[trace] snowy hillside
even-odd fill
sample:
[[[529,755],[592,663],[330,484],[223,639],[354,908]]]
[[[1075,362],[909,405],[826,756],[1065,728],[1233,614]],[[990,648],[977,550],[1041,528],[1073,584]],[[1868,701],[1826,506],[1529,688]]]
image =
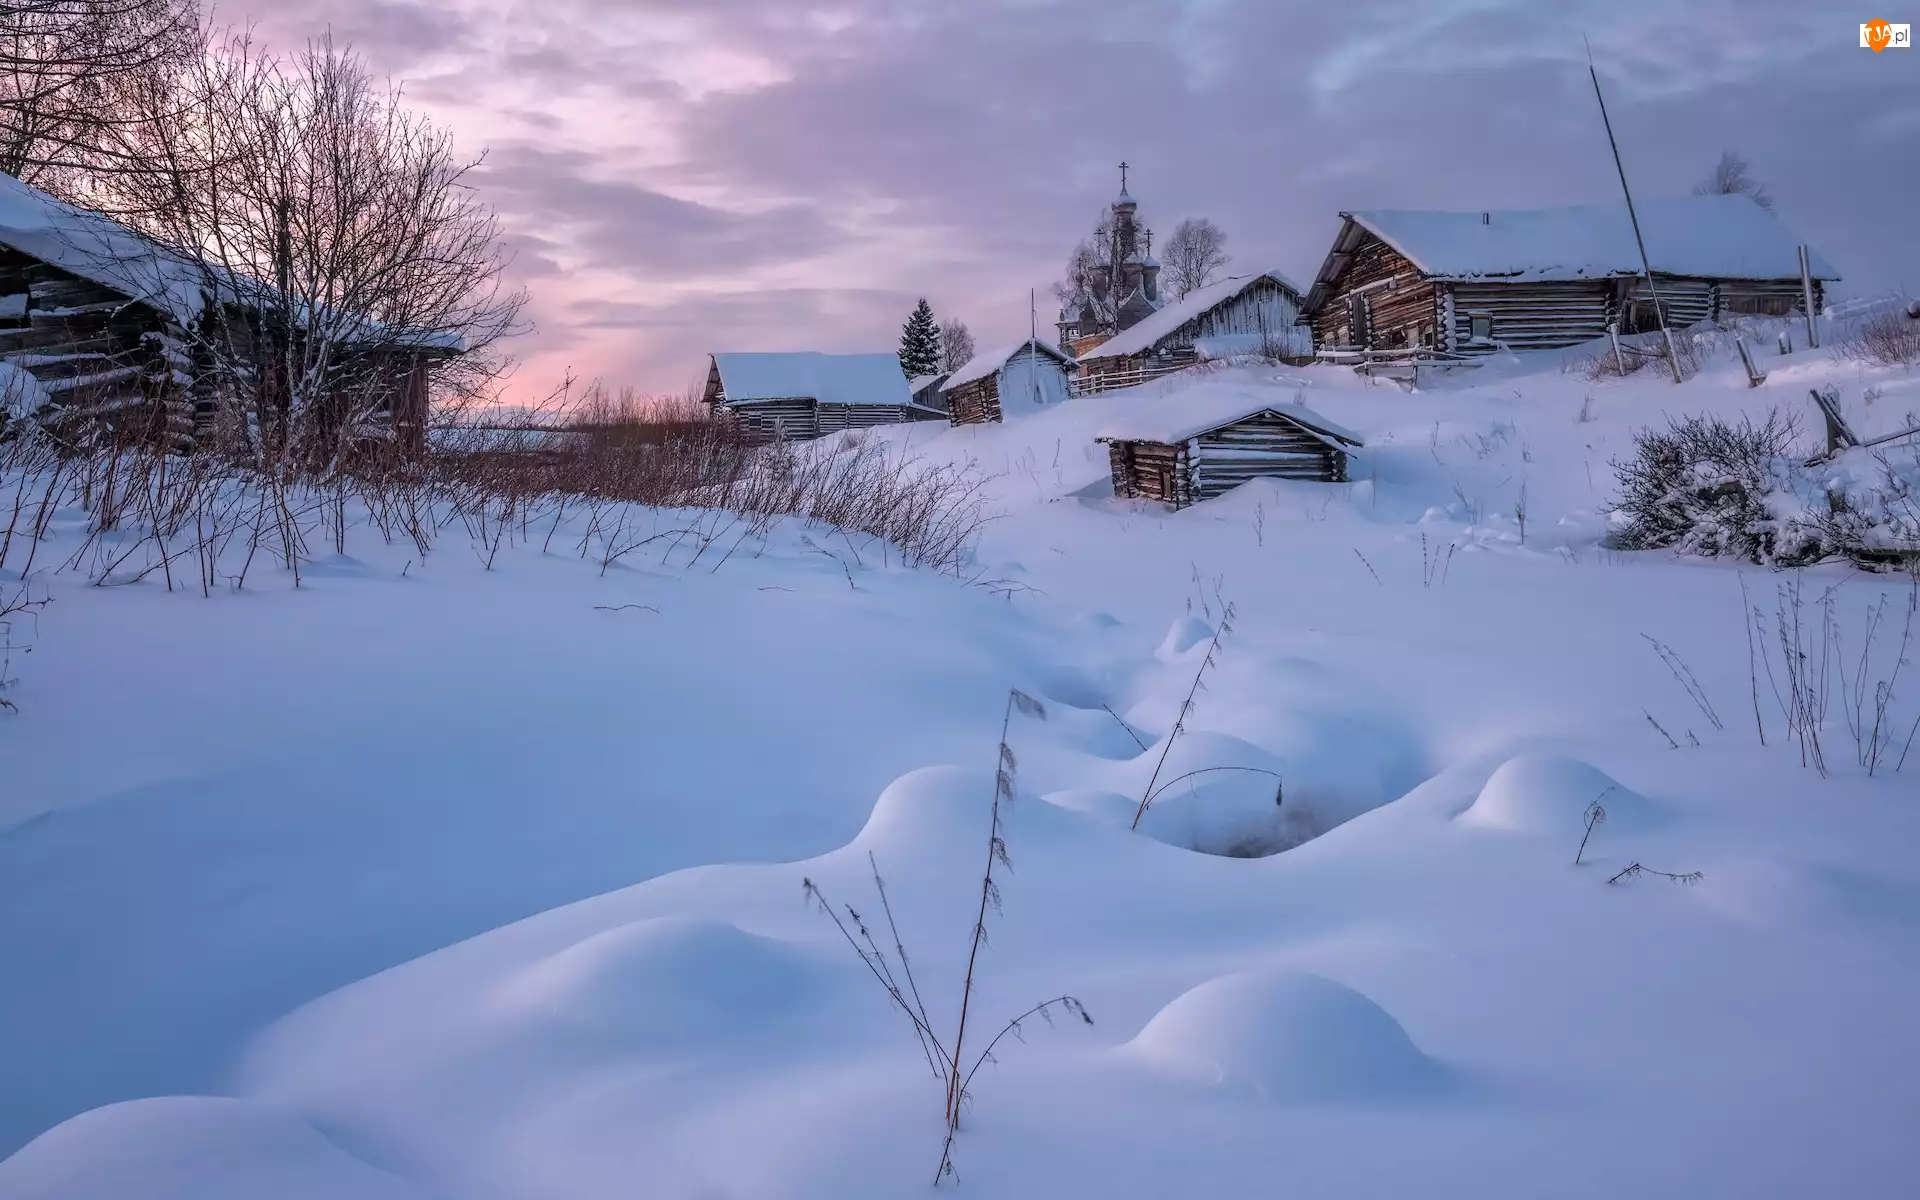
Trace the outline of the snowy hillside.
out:
[[[892,972],[895,924],[931,1028],[951,1050],[981,892],[1003,719],[1016,787],[974,977],[965,1062],[1019,1012],[1068,994],[1092,1017],[1029,1018],[974,1077],[952,1158],[960,1188],[985,1197],[1342,1196],[1901,1196],[1912,1185],[1920,1055],[1920,752],[1865,768],[1853,731],[1886,679],[1900,736],[1920,714],[1920,676],[1896,674],[1910,583],[1831,565],[1796,574],[1602,548],[1615,459],[1669,413],[1794,411],[1810,452],[1821,430],[1807,390],[1832,385],[1864,437],[1920,409],[1920,375],[1768,353],[1760,389],[1724,357],[1682,386],[1643,374],[1593,383],[1563,356],[1501,361],[1413,393],[1333,368],[1228,367],[1044,407],[998,426],[887,428],[897,452],[988,474],[992,520],[963,579],[904,567],[877,543],[792,522],[723,560],[668,540],[603,571],[567,523],[501,551],[491,570],[461,543],[418,557],[363,530],[305,576],[214,594],[56,579],[0,723],[0,1154],[0,1197],[682,1197],[888,1199],[927,1190],[942,1156],[942,1086],[908,1019],[804,887],[860,913]],[[1112,498],[1102,433],[1147,413],[1300,402],[1363,438],[1345,485],[1264,481],[1182,511]],[[1824,706],[1824,776],[1787,734],[1782,624],[1820,639],[1825,606],[1844,667]]]

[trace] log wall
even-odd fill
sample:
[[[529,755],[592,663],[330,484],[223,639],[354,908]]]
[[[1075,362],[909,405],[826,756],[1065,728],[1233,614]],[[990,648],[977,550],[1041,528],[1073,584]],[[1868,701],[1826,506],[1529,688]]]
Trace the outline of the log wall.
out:
[[[193,411],[174,377],[182,339],[178,331],[147,306],[11,248],[0,246],[0,358],[32,374],[61,410],[60,419],[93,416],[167,435],[173,441],[191,440]]]
[[[947,396],[950,422],[955,425],[1002,422],[1003,415],[998,396],[998,371],[987,376],[947,391]]]
[[[1442,283],[1451,295],[1452,322],[1448,331],[1451,342],[1445,348],[1458,353],[1487,353],[1501,345],[1516,350],[1546,349],[1569,346],[1604,336],[1614,308],[1615,284],[1610,281],[1569,281],[1530,283]],[[1476,343],[1471,338],[1472,318],[1477,314],[1491,317],[1491,341]]]
[[[1143,441],[1116,441],[1109,443],[1110,468],[1116,497],[1158,500],[1177,509],[1224,494],[1251,479],[1263,477],[1323,482],[1344,482],[1347,477],[1347,454],[1304,431],[1300,426],[1279,416],[1259,414],[1177,444]]]
[[[860,428],[904,422],[910,419],[907,407],[898,405],[848,405],[820,404],[809,397],[757,402],[728,408],[750,436],[763,439],[805,440]]]
[[[1265,477],[1324,482],[1344,482],[1347,454],[1304,432],[1299,426],[1280,417],[1262,414],[1205,434],[1192,441],[1190,454],[1195,459],[1194,488],[1198,499],[1212,499],[1254,478]]]

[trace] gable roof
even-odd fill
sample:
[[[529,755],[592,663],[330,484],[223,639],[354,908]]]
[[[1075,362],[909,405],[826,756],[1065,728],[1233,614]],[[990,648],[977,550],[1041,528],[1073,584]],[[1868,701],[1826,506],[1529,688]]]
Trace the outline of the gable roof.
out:
[[[1059,348],[1038,338],[1032,338],[1018,342],[994,347],[978,353],[950,375],[944,386],[948,391],[997,373],[1016,356],[1028,351],[1032,347],[1064,366],[1071,366],[1074,359]]]
[[[1341,214],[1345,223],[1308,297],[1308,310],[1316,309],[1366,232],[1377,236],[1429,278],[1465,281],[1536,282],[1640,276],[1644,268],[1624,201],[1546,209],[1476,212],[1405,210],[1367,210]],[[1797,237],[1779,219],[1744,195],[1711,195],[1641,201],[1636,207],[1650,265],[1655,273],[1710,279],[1798,279]],[[1828,261],[1810,249],[1812,277],[1827,281],[1841,277]]]
[[[209,285],[224,292],[223,303],[245,295],[286,298],[272,285],[254,282],[223,267],[176,253],[138,231],[103,214],[74,206],[11,176],[0,174],[0,243],[147,306],[183,327],[193,324],[209,306]],[[460,354],[466,349],[465,339],[458,332],[442,330],[407,330],[362,317],[340,335],[349,342],[364,333],[369,341],[389,336],[393,344]],[[300,300],[293,307],[333,320],[334,310]]]
[[[1077,360],[1082,363],[1111,358],[1125,357],[1146,351],[1163,338],[1215,308],[1232,300],[1263,280],[1270,280],[1298,299],[1301,290],[1276,270],[1224,279],[1195,290],[1176,303],[1168,304],[1157,312],[1086,352]]]
[[[73,206],[11,176],[0,174],[0,243],[153,308],[182,325],[191,323],[203,310],[206,274],[201,265],[170,251],[131,228],[104,215]]]
[[[1097,441],[1143,441],[1164,444],[1176,444],[1265,413],[1298,426],[1322,442],[1339,450],[1363,446],[1361,436],[1325,418],[1301,402],[1277,402],[1269,395],[1255,398],[1243,392],[1229,392],[1208,397],[1183,397],[1178,401],[1117,417],[1104,427]]]
[[[897,354],[829,354],[812,351],[762,353],[717,353],[711,356],[728,405],[803,398],[834,405],[911,405],[913,400]]]

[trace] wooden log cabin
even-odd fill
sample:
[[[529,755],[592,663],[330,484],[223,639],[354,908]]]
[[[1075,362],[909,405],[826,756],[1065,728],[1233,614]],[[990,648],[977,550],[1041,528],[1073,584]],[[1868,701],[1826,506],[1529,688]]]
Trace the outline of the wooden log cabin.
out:
[[[1605,336],[1611,324],[1623,335],[1654,331],[1663,315],[1670,329],[1737,313],[1783,315],[1803,306],[1797,239],[1780,221],[1742,194],[1648,201],[1637,206],[1655,286],[1650,290],[1624,203],[1525,211],[1442,212],[1397,210],[1342,213],[1342,227],[1304,302],[1316,344],[1324,351],[1429,351],[1454,355],[1567,347]],[[1812,253],[1811,271],[1816,311],[1822,305],[1823,283],[1840,278],[1827,261]]]
[[[9,410],[52,427],[95,419],[184,451],[209,431],[216,402],[208,344],[245,346],[261,311],[228,304],[217,311],[209,297],[222,275],[218,269],[167,250],[137,232],[98,213],[76,208],[10,176],[0,175],[0,361],[29,374],[37,385],[32,404],[0,396],[0,414]],[[388,420],[403,451],[424,452],[431,364],[461,352],[457,337],[431,337],[411,342],[380,329],[340,360],[379,392],[377,410]],[[219,288],[225,294],[262,294],[257,286]]]
[[[1069,399],[1069,378],[1074,362],[1064,351],[1035,337],[1026,341],[997,347],[980,353],[956,370],[944,385],[945,406],[954,425],[1003,422],[1008,410],[1030,410]]]
[[[808,351],[776,353],[717,353],[710,356],[710,369],[702,397],[715,413],[732,415],[752,437],[804,440],[853,429],[917,420],[945,419],[947,413],[915,403],[897,355],[890,353],[864,354],[830,354]]]
[[[1159,500],[1177,509],[1221,495],[1256,477],[1325,482],[1347,481],[1349,452],[1364,445],[1360,437],[1299,404],[1278,404],[1235,398],[1228,404],[1205,405],[1202,412],[1176,406],[1116,423],[1098,442],[1107,444],[1115,496]]]
[[[1302,297],[1297,287],[1275,271],[1221,280],[1198,289],[1081,354],[1077,360],[1088,390],[1109,390],[1190,365],[1202,359],[1261,353],[1290,357],[1311,355],[1310,333],[1300,324]]]

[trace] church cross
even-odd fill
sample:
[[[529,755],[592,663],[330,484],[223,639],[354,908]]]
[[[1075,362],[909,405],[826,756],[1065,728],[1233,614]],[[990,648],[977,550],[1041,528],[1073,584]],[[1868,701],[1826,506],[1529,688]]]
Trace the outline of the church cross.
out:
[[[1123,161],[1119,165],[1122,178],[1122,192],[1125,192],[1127,187],[1127,172],[1129,164]]]

